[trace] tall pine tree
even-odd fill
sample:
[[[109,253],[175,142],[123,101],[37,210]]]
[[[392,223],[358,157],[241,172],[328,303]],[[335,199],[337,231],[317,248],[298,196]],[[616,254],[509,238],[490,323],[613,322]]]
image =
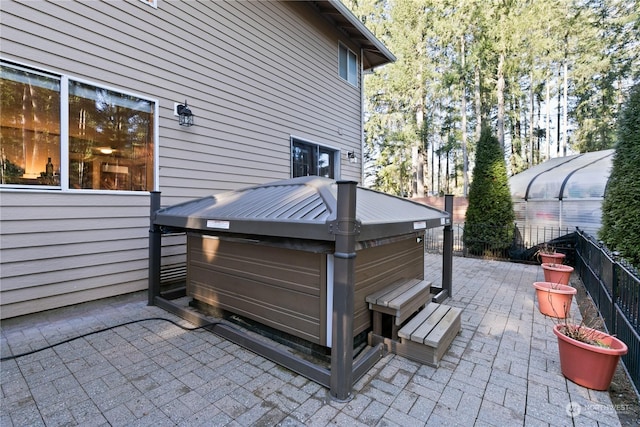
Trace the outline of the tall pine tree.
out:
[[[504,156],[499,141],[492,133],[488,126],[483,126],[476,154],[476,165],[469,191],[469,205],[467,211],[463,239],[465,246],[470,253],[476,255],[491,256],[504,255],[512,242],[515,217],[513,207]]]

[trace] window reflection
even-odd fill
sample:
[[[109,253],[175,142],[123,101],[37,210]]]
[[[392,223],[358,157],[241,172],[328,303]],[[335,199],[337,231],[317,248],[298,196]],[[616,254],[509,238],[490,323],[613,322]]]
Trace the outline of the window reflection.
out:
[[[334,159],[337,151],[313,144],[307,143],[297,140],[293,140],[292,145],[292,149],[293,177],[310,176],[321,176],[329,178],[335,178],[335,172]]]
[[[0,183],[5,184],[36,185],[60,185],[60,79],[27,70],[0,65],[0,92],[1,96],[0,111],[1,122],[0,131]]]
[[[70,188],[140,191],[151,191],[154,186],[154,116],[155,106],[153,102],[79,82],[69,81],[68,112],[69,122],[61,125],[61,78],[2,62],[0,81],[1,96],[0,157],[0,184],[61,186],[61,149],[66,149],[67,141],[61,141],[61,126],[68,126],[69,174],[63,178]]]
[[[69,128],[70,172],[69,183],[71,188],[120,190],[151,190],[153,186],[153,106],[151,102],[78,82],[69,82]]]

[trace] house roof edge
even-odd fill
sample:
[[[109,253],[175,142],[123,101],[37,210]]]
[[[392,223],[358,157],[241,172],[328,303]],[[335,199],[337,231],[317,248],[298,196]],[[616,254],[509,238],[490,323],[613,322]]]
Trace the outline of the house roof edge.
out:
[[[363,37],[357,40],[365,51],[366,63],[363,63],[365,69],[369,69],[396,61],[396,57],[391,52],[340,0],[319,0],[316,4],[323,4],[335,10],[342,19],[337,19],[331,16],[328,17],[338,26],[342,27],[348,34],[357,33]],[[321,12],[323,12],[326,8],[321,8]]]

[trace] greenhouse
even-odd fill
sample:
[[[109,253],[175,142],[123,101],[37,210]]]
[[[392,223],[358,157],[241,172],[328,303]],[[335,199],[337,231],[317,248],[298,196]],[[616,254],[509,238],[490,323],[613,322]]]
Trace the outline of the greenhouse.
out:
[[[573,231],[577,227],[595,236],[601,225],[601,209],[607,183],[611,170],[615,149],[554,158],[511,177],[510,184],[517,226],[525,246],[532,246]]]

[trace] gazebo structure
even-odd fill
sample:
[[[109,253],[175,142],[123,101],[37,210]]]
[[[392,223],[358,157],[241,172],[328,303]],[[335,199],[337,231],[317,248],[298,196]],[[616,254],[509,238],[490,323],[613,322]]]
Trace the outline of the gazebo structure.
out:
[[[206,318],[171,301],[160,289],[161,237],[164,232],[185,232],[187,236],[187,272],[186,295],[202,306],[225,310],[313,344],[330,349],[331,368],[325,368],[220,322],[209,326],[209,330],[330,388],[331,396],[342,401],[349,397],[354,382],[368,371],[382,356],[384,348],[435,365],[459,329],[459,311],[434,302],[422,311],[434,292],[424,280],[424,229],[445,226],[445,248],[443,262],[443,283],[439,298],[451,291],[451,217],[449,213],[407,200],[359,187],[354,182],[315,177],[304,177],[280,181],[215,195],[160,209],[160,193],[152,193],[150,241],[149,304],[158,305],[199,325],[208,323]],[[407,331],[409,317],[414,329],[428,318],[433,323],[436,314],[447,321],[443,344],[431,351],[413,350],[429,340],[425,331],[418,345],[415,333]],[[369,332],[369,348],[354,359],[354,336],[365,333]],[[391,315],[392,327],[391,337],[383,337],[382,316]]]

